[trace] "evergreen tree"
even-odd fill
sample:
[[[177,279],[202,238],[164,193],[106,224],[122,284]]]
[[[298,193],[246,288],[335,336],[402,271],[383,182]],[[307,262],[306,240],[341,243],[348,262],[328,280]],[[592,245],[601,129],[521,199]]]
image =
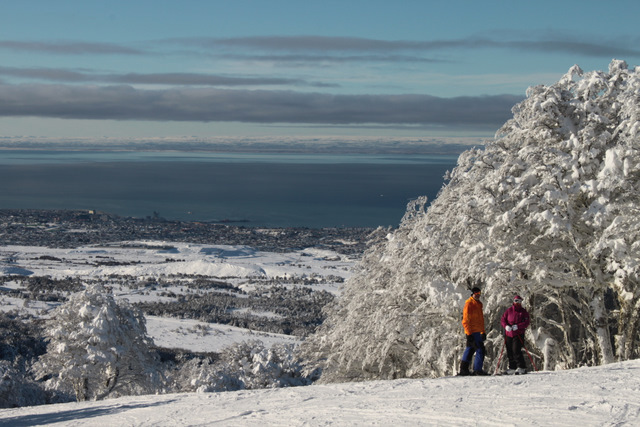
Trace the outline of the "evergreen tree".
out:
[[[529,349],[547,370],[612,362],[640,356],[640,226],[640,68],[630,70],[625,62],[613,60],[608,71],[583,73],[576,65],[556,85],[530,87],[525,100],[512,109],[514,115],[483,148],[470,149],[460,156],[457,167],[449,174],[447,184],[427,209],[424,197],[410,204],[399,228],[371,246],[340,299],[329,309],[327,322],[303,346],[304,355],[324,368],[323,381],[414,376],[437,376],[455,372],[464,339],[460,322],[463,303],[473,285],[482,287],[488,333],[489,364],[503,343],[498,319],[515,293],[525,296],[533,321],[527,336],[531,344]]]
[[[161,378],[159,374],[157,356],[150,350],[151,340],[146,334],[145,319],[141,312],[125,302],[116,302],[113,297],[102,285],[98,284],[72,296],[69,301],[55,310],[47,325],[45,332],[48,339],[47,353],[39,359],[36,369],[41,377],[48,378],[47,385],[51,388],[75,394],[77,401],[96,400],[124,395],[151,393],[156,392],[161,385]]]

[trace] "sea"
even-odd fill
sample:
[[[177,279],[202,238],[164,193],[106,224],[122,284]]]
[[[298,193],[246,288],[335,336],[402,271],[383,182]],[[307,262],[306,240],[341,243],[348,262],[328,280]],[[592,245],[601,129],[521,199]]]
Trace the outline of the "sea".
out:
[[[79,151],[1,150],[0,155],[0,209],[81,209],[101,211],[128,217],[159,217],[172,220],[218,222],[253,227],[306,227],[313,228],[398,226],[406,210],[407,203],[421,195],[433,200],[443,185],[445,172],[454,168],[458,155],[392,154],[237,153],[161,151]]]

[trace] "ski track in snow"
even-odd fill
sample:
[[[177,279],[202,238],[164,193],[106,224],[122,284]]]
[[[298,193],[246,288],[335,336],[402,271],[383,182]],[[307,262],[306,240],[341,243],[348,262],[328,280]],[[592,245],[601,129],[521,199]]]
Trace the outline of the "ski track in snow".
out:
[[[95,402],[72,403],[0,410],[0,425],[23,426],[39,425],[90,426],[262,426],[323,426],[328,425],[437,426],[640,426],[640,360],[597,367],[553,372],[542,372],[519,376],[451,377],[432,379],[409,379],[309,386],[303,387],[199,394],[195,393],[128,397]]]

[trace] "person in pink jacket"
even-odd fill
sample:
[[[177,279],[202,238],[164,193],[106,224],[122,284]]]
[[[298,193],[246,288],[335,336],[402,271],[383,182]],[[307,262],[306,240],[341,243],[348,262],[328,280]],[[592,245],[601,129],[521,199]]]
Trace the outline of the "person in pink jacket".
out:
[[[524,336],[526,328],[530,325],[530,320],[529,314],[522,304],[523,298],[516,294],[513,300],[513,305],[506,310],[501,319],[501,324],[505,331],[505,343],[509,365],[507,372],[509,374],[526,374],[526,366],[524,356],[522,352],[524,345]]]

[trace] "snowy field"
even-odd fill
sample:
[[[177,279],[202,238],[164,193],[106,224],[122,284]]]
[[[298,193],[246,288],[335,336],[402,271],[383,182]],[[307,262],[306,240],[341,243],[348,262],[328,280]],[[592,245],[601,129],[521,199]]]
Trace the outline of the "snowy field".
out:
[[[0,425],[15,426],[51,425],[70,426],[182,426],[216,425],[223,426],[324,426],[328,425],[433,426],[640,426],[640,360],[590,368],[583,368],[567,371],[534,373],[522,376],[462,377],[431,379],[382,381],[231,392],[127,397],[95,402],[70,403],[0,410]]]
[[[556,372],[540,372],[522,376],[470,377],[384,381],[228,392],[135,396],[99,401],[0,409],[0,425],[15,426],[49,425],[80,426],[179,426],[208,425],[241,426],[400,425],[466,426],[470,425],[613,426],[640,425],[640,360],[598,367]],[[202,245],[156,241],[137,241],[101,246],[89,246],[72,249],[55,249],[25,246],[0,246],[0,309],[28,312],[45,318],[60,302],[25,297],[29,292],[17,277],[49,277],[56,280],[76,279],[82,282],[99,280],[109,283],[115,296],[132,302],[175,301],[200,290],[187,285],[199,279],[216,280],[247,291],[275,285],[309,287],[339,295],[342,282],[349,278],[357,259],[325,250],[308,249],[286,253],[261,252],[246,246]],[[147,330],[158,346],[201,352],[219,351],[236,342],[259,339],[267,346],[280,342],[293,343],[300,341],[297,337],[175,317],[147,316]],[[271,318],[275,313],[253,313]]]
[[[214,280],[246,291],[277,285],[288,287],[300,286],[337,294],[343,281],[349,277],[357,259],[331,251],[311,248],[287,253],[262,252],[246,246],[208,245],[155,241],[134,241],[102,246],[88,246],[71,249],[62,249],[26,246],[0,246],[0,277],[5,281],[0,287],[0,311],[17,310],[45,318],[60,303],[24,297],[28,292],[23,282],[11,278],[20,277],[49,277],[55,280],[77,279],[84,283],[92,281],[102,281],[111,287],[116,298],[127,299],[130,303],[147,302],[175,302],[188,295],[204,291],[188,286],[198,279]],[[268,346],[277,343],[295,343],[299,341],[297,337],[199,321],[195,319],[180,319],[173,317],[147,316],[147,330],[157,346],[200,352],[216,352],[236,342],[258,339]],[[252,311],[255,316],[274,317],[276,313]],[[222,289],[214,289],[215,292],[229,292]]]

